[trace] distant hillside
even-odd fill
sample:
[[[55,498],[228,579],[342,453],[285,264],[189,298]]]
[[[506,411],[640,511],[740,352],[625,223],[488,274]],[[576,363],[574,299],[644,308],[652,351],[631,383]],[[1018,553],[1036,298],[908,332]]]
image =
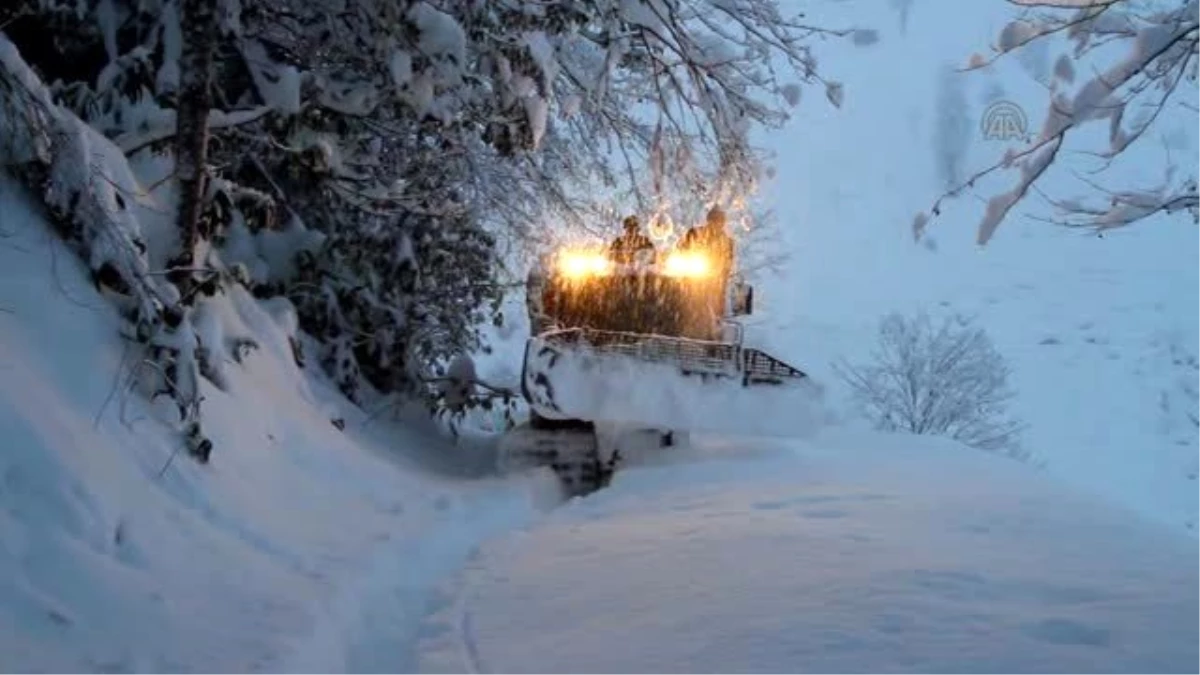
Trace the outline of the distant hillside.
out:
[[[841,111],[803,101],[785,132],[763,139],[778,154],[776,178],[761,202],[773,210],[792,257],[782,278],[765,277],[758,302],[770,321],[760,332],[770,336],[772,327],[789,327],[791,335],[769,338],[795,359],[819,369],[827,359],[865,353],[878,315],[891,310],[960,310],[979,317],[1013,366],[1020,415],[1031,425],[1027,442],[1049,471],[1110,496],[1167,523],[1194,528],[1197,514],[1196,356],[1200,300],[1197,270],[1198,230],[1185,216],[1173,220],[1160,216],[1101,238],[1040,222],[1025,215],[1049,215],[1045,202],[1033,196],[981,251],[973,243],[984,200],[1009,186],[1011,178],[985,183],[975,195],[949,203],[926,241],[914,244],[910,224],[942,192],[950,167],[963,176],[998,159],[1007,145],[984,137],[979,125],[987,106],[1001,99],[1017,103],[1035,126],[1047,107],[1046,93],[1032,78],[1045,70],[1053,53],[1041,49],[1001,61],[985,72],[951,78],[945,69],[964,65],[973,52],[986,53],[1011,14],[1011,3],[928,0],[891,3],[907,17],[902,31],[900,13],[867,10],[879,3],[850,0],[821,9],[821,18],[867,24],[880,30],[880,42],[868,48],[829,48],[828,75],[845,82],[845,101]],[[1164,127],[1177,162],[1197,162],[1196,115],[1185,110]],[[1162,173],[1162,144],[1148,140],[1132,168],[1109,177],[1143,183]],[[1081,185],[1061,169],[1047,185],[1069,197]],[[823,332],[836,338],[823,347]]]

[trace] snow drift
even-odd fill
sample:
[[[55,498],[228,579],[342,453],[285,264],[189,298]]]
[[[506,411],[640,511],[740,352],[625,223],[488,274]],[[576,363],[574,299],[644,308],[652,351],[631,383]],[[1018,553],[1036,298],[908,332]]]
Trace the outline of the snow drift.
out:
[[[525,387],[533,396],[540,415],[557,417],[697,432],[735,433],[798,437],[812,433],[829,415],[823,404],[821,387],[809,378],[787,379],[785,383],[744,386],[732,363],[722,365],[729,371],[719,376],[682,373],[679,366],[624,354],[608,353],[585,345],[552,347],[533,339],[526,351]]]
[[[424,611],[428,584],[462,561],[476,541],[536,515],[541,483],[451,479],[420,470],[426,453],[445,463],[468,463],[454,448],[381,417],[370,421],[317,372],[297,369],[287,340],[295,325],[276,303],[260,303],[239,287],[204,302],[221,327],[253,338],[260,348],[222,366],[223,390],[203,381],[204,405],[215,445],[211,464],[199,465],[180,450],[176,409],[161,396],[153,405],[126,387],[134,350],[120,340],[118,312],[87,281],[86,268],[53,234],[37,210],[12,181],[0,178],[0,671],[107,671],[200,672],[409,670],[411,654],[403,649]]]
[[[563,508],[523,533],[486,545],[457,580],[442,591],[442,610],[428,619],[420,652],[422,671],[435,672],[1195,672],[1197,665],[1197,549],[1188,537],[1143,522],[1096,499],[1073,493],[1022,465],[947,442],[884,435],[824,436],[797,450],[733,440],[697,449],[724,459],[620,471],[611,488]],[[730,456],[754,452],[757,462]]]

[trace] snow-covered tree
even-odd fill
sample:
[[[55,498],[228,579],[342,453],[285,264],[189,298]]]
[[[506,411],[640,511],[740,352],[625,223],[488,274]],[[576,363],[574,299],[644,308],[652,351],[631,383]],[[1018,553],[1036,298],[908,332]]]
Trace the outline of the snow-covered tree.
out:
[[[993,56],[974,55],[967,68],[978,69],[1007,54],[1058,39],[1071,46],[1054,60],[1049,83],[1051,102],[1040,126],[1026,146],[1009,149],[1001,160],[980,171],[936,201],[930,212],[917,215],[913,228],[918,237],[946,198],[956,197],[988,175],[1015,170],[1017,177],[1011,188],[990,198],[978,229],[978,242],[986,243],[1015,206],[1038,189],[1042,179],[1070,153],[1067,138],[1083,135],[1083,127],[1094,121],[1109,125],[1105,145],[1083,149],[1098,161],[1087,173],[1103,174],[1140,141],[1148,143],[1152,130],[1184,115],[1195,126],[1198,42],[1200,37],[1197,0],[1154,3],[1114,0],[1081,3],[1012,1],[1024,9],[1020,17],[1003,28]],[[1130,225],[1157,213],[1189,213],[1194,221],[1200,217],[1193,147],[1181,164],[1167,152],[1153,187],[1103,186],[1099,178],[1080,176],[1090,194],[1080,198],[1046,196],[1057,212],[1054,222],[1100,231]]]
[[[1020,459],[1028,459],[1028,454],[1019,444],[1020,424],[1010,417],[1007,409],[1013,395],[1008,385],[1008,367],[984,330],[974,325],[965,317],[957,315],[947,317],[938,324],[925,314],[908,317],[894,312],[885,317],[879,326],[877,347],[868,363],[856,365],[843,363],[836,369],[851,389],[854,399],[875,427],[882,430],[946,436],[970,446]]]
[[[479,345],[479,324],[495,317],[503,291],[523,270],[505,270],[504,261],[572,227],[610,236],[605,210],[633,208],[647,214],[675,211],[677,221],[693,219],[714,202],[741,207],[756,187],[763,156],[748,140],[755,126],[781,124],[806,83],[818,83],[835,106],[842,100],[841,86],[820,76],[810,42],[844,34],[869,43],[869,31],[828,31],[784,13],[776,0],[546,0],[536,3],[429,0],[17,0],[0,9],[0,23],[48,96],[40,105],[110,144],[126,171],[125,159],[171,154],[181,217],[170,260],[151,260],[138,240],[131,244],[140,269],[123,288],[151,279],[159,313],[168,314],[172,363],[192,363],[200,376],[221,379],[203,358],[215,350],[194,327],[196,304],[228,284],[244,284],[261,297],[286,296],[295,304],[300,326],[316,338],[322,363],[348,395],[361,402],[368,388],[444,399],[443,373],[456,356]],[[84,255],[95,257],[92,238],[80,237]]]

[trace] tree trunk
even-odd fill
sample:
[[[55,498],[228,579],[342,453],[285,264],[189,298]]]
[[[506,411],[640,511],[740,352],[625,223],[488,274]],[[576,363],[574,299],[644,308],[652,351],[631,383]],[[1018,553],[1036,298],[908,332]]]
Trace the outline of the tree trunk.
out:
[[[177,132],[175,142],[176,175],[179,186],[178,226],[181,238],[181,254],[171,265],[179,270],[168,276],[178,287],[185,300],[190,296],[194,283],[195,250],[202,239],[209,235],[200,229],[207,182],[208,117],[211,106],[215,42],[218,38],[218,18],[215,0],[180,0],[180,17],[183,41],[180,61],[180,82],[177,94]]]

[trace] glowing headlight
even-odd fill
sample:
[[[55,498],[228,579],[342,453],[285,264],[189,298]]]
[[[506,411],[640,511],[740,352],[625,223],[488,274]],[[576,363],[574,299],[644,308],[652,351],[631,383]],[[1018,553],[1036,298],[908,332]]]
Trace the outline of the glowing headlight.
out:
[[[609,272],[611,263],[602,253],[577,251],[567,251],[560,254],[558,258],[558,271],[568,278],[576,279],[585,278],[591,276],[603,276]]]
[[[664,265],[664,272],[667,276],[682,277],[704,277],[710,275],[710,264],[708,258],[704,254],[695,252],[681,252],[677,251],[670,254],[667,258]]]

